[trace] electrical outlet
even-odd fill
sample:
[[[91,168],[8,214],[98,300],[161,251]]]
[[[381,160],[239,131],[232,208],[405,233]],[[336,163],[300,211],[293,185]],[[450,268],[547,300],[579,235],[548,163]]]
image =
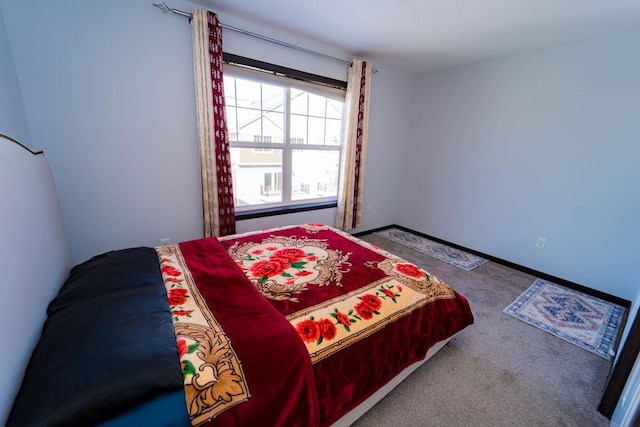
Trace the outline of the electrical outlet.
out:
[[[536,243],[536,248],[543,250],[544,250],[546,243],[546,238],[538,237]]]
[[[161,238],[160,241],[161,245],[166,245],[170,244],[171,241],[170,238]]]

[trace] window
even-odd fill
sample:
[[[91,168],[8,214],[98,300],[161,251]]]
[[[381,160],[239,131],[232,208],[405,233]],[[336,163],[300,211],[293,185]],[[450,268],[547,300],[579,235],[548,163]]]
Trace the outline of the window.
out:
[[[264,184],[261,188],[261,194],[264,196],[268,196],[271,194],[282,193],[282,172],[265,172],[264,175]]]
[[[277,207],[337,200],[337,194],[340,159],[342,121],[345,91],[248,70],[227,65],[224,76],[226,107],[236,210],[240,212],[272,207]]]
[[[272,142],[271,140],[271,136],[267,135],[254,135],[254,142],[262,143],[265,142]],[[272,150],[267,148],[268,149],[262,148],[255,148],[254,147],[253,152],[264,152],[268,153],[273,151]]]

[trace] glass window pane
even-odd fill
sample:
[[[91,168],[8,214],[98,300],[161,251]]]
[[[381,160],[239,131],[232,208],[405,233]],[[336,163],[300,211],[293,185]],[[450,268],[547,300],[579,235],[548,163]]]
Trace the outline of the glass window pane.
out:
[[[327,117],[330,118],[341,119],[342,117],[344,103],[330,99],[327,99]]]
[[[231,159],[233,179],[235,206],[240,207],[254,205],[262,205],[268,203],[277,203],[282,202],[282,149],[258,150],[246,148],[231,147]]]
[[[266,112],[262,118],[262,131],[264,136],[270,136],[270,142],[277,143],[283,143],[284,137],[284,114],[277,112]]]
[[[236,88],[237,104],[238,106],[254,108],[260,108],[261,96],[260,83],[236,78]]]
[[[238,132],[237,128],[236,113],[236,108],[228,106],[226,108],[227,129],[228,131],[229,141],[237,141]]]
[[[308,96],[307,92],[301,91],[302,90],[291,88],[291,103],[290,107],[291,109],[291,113],[298,114],[306,115],[308,112],[307,106],[308,100]]]
[[[340,145],[341,141],[341,127],[342,121],[334,119],[326,119],[326,128],[325,145]]]
[[[307,144],[307,117],[298,115],[290,115],[290,133],[291,143],[303,144]]]
[[[254,136],[257,135],[262,136],[262,130],[261,111],[257,110],[242,108],[237,108],[238,136],[238,141],[251,142],[255,140]]]
[[[339,172],[342,118],[344,103],[322,96],[322,89],[308,91],[304,89],[279,86],[279,82],[271,83],[265,80],[254,80],[251,76],[241,77],[230,75],[225,77],[225,88],[227,100],[227,118],[231,151],[235,199],[236,206],[239,210],[284,204],[284,200],[305,203],[314,199],[337,198],[337,184]],[[294,147],[283,147],[285,135],[289,137],[289,143]],[[309,149],[310,145],[323,146],[327,149]],[[291,194],[283,194],[283,187],[291,188]],[[237,147],[238,143],[249,143],[251,147]],[[285,159],[293,163],[283,165]],[[289,109],[285,116],[285,107]]]
[[[326,98],[321,96],[309,93],[309,115],[311,116],[326,117]]]
[[[315,144],[324,145],[325,118],[309,117],[308,134],[308,144]]]
[[[324,197],[337,197],[337,188],[339,164],[339,151],[330,151],[302,149],[293,151],[292,156],[292,170],[293,174],[292,181],[292,200],[301,200]]]
[[[223,78],[224,83],[224,87],[225,103],[228,106],[232,106],[236,105],[235,88],[235,78],[231,77],[225,76]]]
[[[284,112],[284,103],[285,89],[281,87],[264,84],[262,84],[262,109],[266,111],[275,111]]]

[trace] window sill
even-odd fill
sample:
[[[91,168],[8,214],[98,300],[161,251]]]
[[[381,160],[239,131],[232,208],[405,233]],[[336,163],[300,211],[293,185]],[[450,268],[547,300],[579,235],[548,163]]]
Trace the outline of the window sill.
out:
[[[235,216],[236,221],[280,215],[287,214],[324,209],[333,208],[337,207],[337,202],[335,201],[327,202],[313,203],[289,206],[253,210],[249,211],[237,212]]]

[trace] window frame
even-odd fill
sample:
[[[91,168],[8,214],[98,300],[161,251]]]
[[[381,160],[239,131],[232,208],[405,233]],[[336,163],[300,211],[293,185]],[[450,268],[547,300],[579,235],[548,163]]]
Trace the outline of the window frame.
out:
[[[252,218],[293,212],[328,208],[337,206],[337,196],[320,197],[305,199],[295,200],[292,188],[293,153],[297,150],[308,150],[338,153],[338,171],[340,171],[342,143],[334,145],[320,144],[293,143],[290,134],[291,108],[291,91],[295,89],[318,95],[344,103],[346,92],[346,82],[329,79],[331,81],[319,84],[317,80],[326,78],[308,74],[313,78],[302,80],[299,75],[292,77],[278,72],[261,69],[257,71],[254,66],[249,67],[225,62],[224,75],[282,87],[284,91],[283,120],[284,125],[283,134],[283,142],[255,142],[256,138],[252,141],[229,141],[230,148],[250,149],[265,152],[264,150],[280,150],[282,157],[281,165],[282,181],[282,198],[280,202],[256,204],[247,206],[235,206],[237,218]],[[338,172],[336,185],[339,185],[340,173]],[[325,133],[327,115],[325,110]],[[344,120],[344,111],[340,120]],[[307,118],[315,116],[307,114]],[[283,67],[277,67],[281,72]],[[269,65],[273,64],[259,63]]]

